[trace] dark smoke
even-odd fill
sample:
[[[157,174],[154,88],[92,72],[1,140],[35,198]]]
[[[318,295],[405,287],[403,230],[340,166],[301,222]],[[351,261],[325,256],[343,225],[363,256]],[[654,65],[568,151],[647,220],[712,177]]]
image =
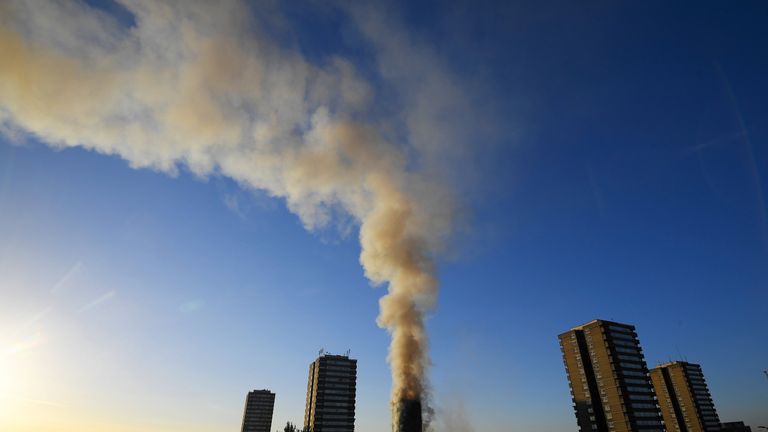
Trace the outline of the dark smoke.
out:
[[[397,428],[396,432],[422,432],[423,425],[422,414],[422,407],[420,399],[402,399],[399,403],[398,411],[399,413]]]

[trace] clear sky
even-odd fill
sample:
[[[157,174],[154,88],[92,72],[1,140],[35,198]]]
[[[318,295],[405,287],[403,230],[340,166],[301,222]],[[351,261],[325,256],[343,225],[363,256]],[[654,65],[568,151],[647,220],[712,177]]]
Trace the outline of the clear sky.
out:
[[[384,158],[403,154],[406,183],[426,180],[452,191],[452,205],[432,204],[429,195],[406,189],[439,227],[445,211],[454,214],[449,241],[428,251],[436,260],[441,293],[426,319],[432,365],[428,374],[440,429],[447,432],[494,430],[563,432],[577,429],[556,335],[596,317],[635,324],[649,366],[676,358],[701,364],[721,420],[768,426],[768,251],[768,10],[764,2],[441,2],[404,2],[358,8],[309,1],[254,5],[229,4],[200,15],[188,1],[164,17],[145,2],[95,2],[0,6],[0,332],[0,429],[4,431],[237,431],[247,390],[266,387],[277,393],[273,428],[302,421],[308,365],[321,349],[358,358],[357,431],[388,432],[391,377],[386,359],[390,335],[375,322],[386,286],[373,287],[360,267],[359,223],[368,213],[354,189],[329,199],[322,188],[297,187],[290,176],[259,174],[293,163],[281,146],[313,146],[318,127],[342,120],[376,125]],[[275,147],[243,162],[251,138],[220,138],[233,130],[276,135]],[[208,42],[213,43],[213,70],[178,60]],[[288,128],[259,129],[259,119],[293,117]],[[227,100],[215,109],[190,112],[174,108],[208,106],[211,91]],[[232,63],[254,75],[218,75]],[[266,90],[254,95],[243,90],[264,77]],[[427,228],[425,238],[445,240],[442,231]],[[290,101],[296,81],[303,85],[299,102]],[[184,21],[186,27],[165,33],[168,22]],[[220,114],[217,126],[195,127]],[[212,88],[207,80],[238,84]],[[329,209],[312,200],[337,203]],[[309,183],[327,184],[320,174]],[[129,91],[111,93],[120,84]]]

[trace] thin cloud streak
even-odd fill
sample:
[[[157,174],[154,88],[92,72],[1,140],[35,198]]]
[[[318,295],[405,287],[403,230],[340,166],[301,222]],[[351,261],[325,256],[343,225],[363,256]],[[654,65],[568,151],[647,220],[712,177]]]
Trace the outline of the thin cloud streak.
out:
[[[737,122],[742,140],[747,156],[746,162],[749,174],[752,180],[755,193],[755,198],[758,215],[758,221],[764,249],[768,252],[768,207],[766,204],[764,190],[762,185],[762,181],[757,163],[755,159],[753,145],[748,130],[731,85],[724,71],[720,65],[715,65],[724,84],[727,96]]]
[[[77,261],[54,285],[49,292],[55,294],[65,288],[69,282],[73,279],[81,272],[83,265],[81,261]]]
[[[688,150],[691,152],[699,152],[702,150],[709,148],[728,144],[745,137],[745,131],[741,130],[739,132],[724,136],[715,138],[705,142],[691,146]]]
[[[4,398],[21,402],[34,404],[38,405],[54,407],[59,408],[66,408],[67,405],[47,400],[22,396],[5,394],[0,394],[0,398]]]
[[[35,314],[25,321],[17,326],[15,328],[10,334],[11,339],[18,337],[22,333],[31,328],[39,323],[53,310],[53,306],[48,306],[43,309],[39,312]]]
[[[112,290],[107,292],[95,299],[87,303],[79,309],[78,309],[77,313],[82,313],[93,309],[99,306],[117,295],[117,290]]]

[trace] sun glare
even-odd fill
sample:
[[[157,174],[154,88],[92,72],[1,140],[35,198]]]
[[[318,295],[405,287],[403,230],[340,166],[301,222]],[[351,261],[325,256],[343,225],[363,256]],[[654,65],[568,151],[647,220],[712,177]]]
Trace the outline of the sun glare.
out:
[[[13,386],[13,369],[12,364],[14,363],[10,353],[6,347],[0,347],[0,414],[2,417],[6,417],[11,413],[7,411],[9,408],[9,403],[12,398]]]
[[[8,392],[10,385],[10,374],[9,370],[10,368],[8,364],[7,356],[4,352],[0,357],[0,396],[4,396]]]
[[[20,373],[17,366],[19,362],[17,357],[12,349],[10,349],[6,346],[2,346],[0,349],[0,398],[7,398],[11,397],[14,389],[14,382],[16,379],[16,374]]]
[[[31,335],[27,338],[12,344],[0,344],[0,397],[5,399],[17,397],[18,388],[19,384],[27,378],[24,366],[26,360],[28,360],[29,351],[42,343],[42,335],[38,332]]]

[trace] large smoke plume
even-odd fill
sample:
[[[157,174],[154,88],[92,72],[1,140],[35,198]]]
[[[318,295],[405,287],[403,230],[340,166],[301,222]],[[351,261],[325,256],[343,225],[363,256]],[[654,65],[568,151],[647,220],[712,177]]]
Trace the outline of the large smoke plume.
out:
[[[255,7],[237,2],[120,0],[131,17],[118,18],[80,2],[40,2],[6,1],[0,2],[0,132],[11,138],[29,133],[53,147],[80,147],[125,159],[132,167],[154,169],[174,175],[181,167],[203,177],[213,175],[228,176],[244,187],[282,198],[308,229],[318,229],[346,216],[359,225],[362,266],[372,283],[388,285],[388,293],[381,299],[378,323],[391,333],[392,401],[393,419],[400,419],[400,401],[420,401],[423,397],[428,360],[424,313],[434,306],[438,289],[433,259],[450,233],[454,211],[449,189],[439,180],[444,158],[450,158],[463,136],[458,118],[466,120],[460,87],[426,46],[419,44],[396,26],[367,9],[343,9],[369,47],[377,66],[363,77],[353,61],[332,54],[309,62],[292,40],[290,25],[279,16],[279,5],[264,1]],[[379,103],[387,92],[392,93],[385,104]]]

